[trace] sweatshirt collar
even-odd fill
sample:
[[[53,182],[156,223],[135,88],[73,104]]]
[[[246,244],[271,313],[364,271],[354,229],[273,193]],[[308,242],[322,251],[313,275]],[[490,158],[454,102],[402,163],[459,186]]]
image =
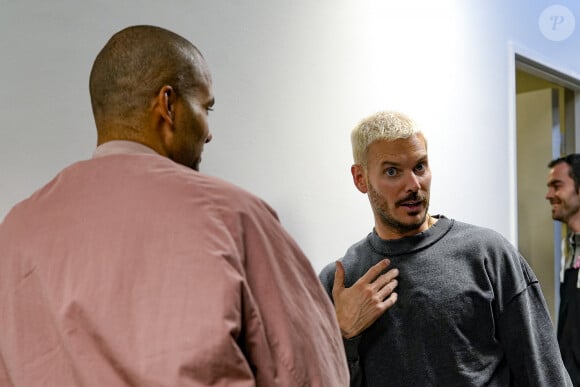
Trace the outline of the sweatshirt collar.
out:
[[[442,215],[434,215],[439,220],[426,230],[414,235],[392,240],[385,240],[380,238],[375,229],[369,234],[368,238],[372,249],[379,254],[391,257],[399,255],[403,255],[413,253],[426,248],[439,241],[452,227],[455,221]]]

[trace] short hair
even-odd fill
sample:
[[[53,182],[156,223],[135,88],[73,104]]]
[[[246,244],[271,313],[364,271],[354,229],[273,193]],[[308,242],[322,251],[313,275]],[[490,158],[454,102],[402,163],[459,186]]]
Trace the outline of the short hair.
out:
[[[170,85],[178,92],[185,92],[196,86],[200,77],[200,66],[206,66],[202,56],[193,44],[184,38],[168,30],[154,26],[141,25],[126,28],[114,34],[98,54],[91,69],[89,87],[92,108],[98,131],[100,122],[104,120],[121,120],[130,124],[132,120],[138,119],[146,110],[151,100],[164,85]]]
[[[552,168],[557,165],[561,163],[566,163],[569,167],[569,176],[573,179],[575,187],[576,192],[578,192],[580,187],[580,154],[568,154],[568,155],[557,158],[551,161],[548,165],[549,168]]]
[[[370,145],[375,142],[381,140],[390,141],[403,138],[408,138],[416,134],[422,134],[412,119],[402,113],[394,111],[383,111],[374,114],[362,120],[351,132],[351,140],[354,162],[355,164],[359,164],[366,167],[367,163],[367,152]]]

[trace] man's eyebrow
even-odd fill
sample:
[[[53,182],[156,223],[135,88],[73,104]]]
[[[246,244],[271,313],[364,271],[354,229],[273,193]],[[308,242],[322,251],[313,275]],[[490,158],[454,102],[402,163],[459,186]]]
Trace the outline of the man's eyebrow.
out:
[[[380,161],[382,166],[386,165],[399,166],[402,164],[399,162],[398,162],[387,160]]]
[[[403,164],[400,162],[393,161],[386,159],[382,161],[381,160],[381,165],[386,165],[386,164],[394,166],[399,166]],[[428,157],[426,154],[415,161],[415,164],[422,163],[428,161]]]

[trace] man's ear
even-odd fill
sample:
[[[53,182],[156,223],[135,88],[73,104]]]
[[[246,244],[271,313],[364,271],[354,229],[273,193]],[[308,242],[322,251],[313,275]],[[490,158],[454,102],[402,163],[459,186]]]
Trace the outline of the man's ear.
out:
[[[360,192],[366,194],[368,191],[367,181],[366,174],[365,170],[362,165],[358,164],[351,165],[351,172],[353,179],[354,184]]]
[[[174,135],[175,109],[177,97],[175,90],[170,85],[165,85],[160,88],[155,98],[153,116],[155,128],[158,137],[162,144],[161,145],[167,153],[172,144]]]
[[[156,112],[162,122],[172,127],[174,122],[175,116],[175,112],[176,94],[173,88],[168,85],[164,85],[159,91],[156,97]]]

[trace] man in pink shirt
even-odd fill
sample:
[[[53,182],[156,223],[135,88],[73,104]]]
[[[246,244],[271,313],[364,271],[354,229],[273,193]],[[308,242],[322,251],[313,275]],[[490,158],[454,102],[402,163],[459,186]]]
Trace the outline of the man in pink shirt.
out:
[[[342,342],[333,308],[307,258],[277,220],[275,212],[260,199],[231,184],[197,172],[204,144],[212,140],[206,118],[214,103],[210,73],[202,55],[189,41],[167,30],[151,26],[132,26],[115,34],[97,56],[90,75],[90,91],[99,144],[92,158],[69,166],[29,198],[15,206],[0,225],[0,386],[310,386],[346,386],[349,380]]]

